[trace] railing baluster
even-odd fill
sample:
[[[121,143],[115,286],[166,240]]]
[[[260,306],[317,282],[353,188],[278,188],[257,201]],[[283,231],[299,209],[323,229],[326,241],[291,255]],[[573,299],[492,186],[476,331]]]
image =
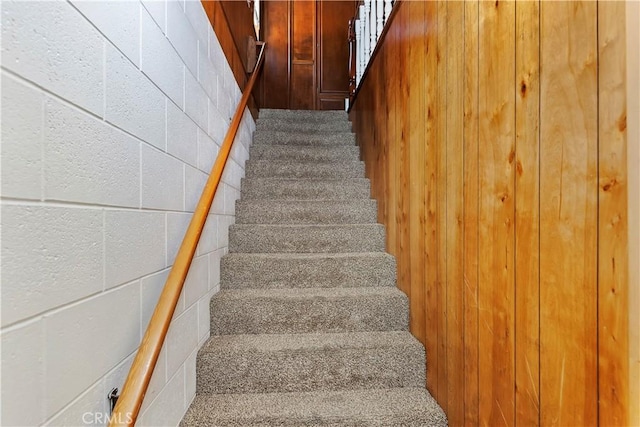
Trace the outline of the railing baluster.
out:
[[[370,31],[371,47],[370,51],[372,56],[374,50],[377,43],[377,31],[376,29],[377,25],[377,21],[376,17],[378,0],[372,0],[371,10],[370,15]]]
[[[393,9],[394,0],[361,0],[352,24],[354,33],[352,37],[355,37],[355,77],[356,91],[359,86],[364,74],[382,34]]]
[[[383,11],[384,5],[383,0],[377,0],[377,10],[376,14],[377,18],[377,23],[376,40],[379,40],[381,36],[384,24],[384,18]]]
[[[364,73],[365,68],[366,64],[365,35],[365,9],[364,5],[359,6],[360,24],[360,37],[358,41],[360,53],[360,72],[359,81],[360,81]]]
[[[355,52],[356,44],[356,21],[355,16],[349,20],[348,31],[349,62],[349,100],[355,95],[357,84],[357,73],[356,50]]]
[[[371,52],[370,26],[370,20],[371,0],[364,0],[364,30],[363,39],[365,62],[365,67],[368,62]]]
[[[392,0],[384,0],[384,23],[386,26],[386,23],[390,15],[392,8]]]
[[[361,33],[362,35],[361,19],[357,19],[355,24],[356,40],[356,86],[359,84],[362,73],[362,42]]]

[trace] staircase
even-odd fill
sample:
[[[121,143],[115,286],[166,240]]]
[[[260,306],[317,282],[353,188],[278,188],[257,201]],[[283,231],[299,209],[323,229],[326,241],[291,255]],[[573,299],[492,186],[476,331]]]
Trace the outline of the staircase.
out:
[[[395,287],[395,261],[385,251],[384,227],[376,222],[376,203],[369,198],[370,189],[345,112],[262,110],[242,185],[242,198],[236,205],[236,224],[230,228],[229,254],[221,260],[221,291],[211,300],[211,338],[199,352],[197,363],[197,394],[181,425],[185,426],[446,426],[445,414],[425,389],[425,348],[408,332],[408,304],[406,296]]]

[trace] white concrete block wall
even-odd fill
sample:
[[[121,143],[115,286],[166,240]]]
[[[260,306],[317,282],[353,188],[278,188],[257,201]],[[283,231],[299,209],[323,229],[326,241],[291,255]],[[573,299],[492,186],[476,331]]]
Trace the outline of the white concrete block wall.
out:
[[[0,252],[1,425],[106,425],[108,408],[107,393],[114,387],[121,387],[126,376],[240,96],[240,91],[199,0],[55,1],[1,1],[2,22],[0,180]],[[195,395],[195,365],[197,350],[209,337],[209,300],[219,289],[221,257],[228,252],[228,226],[234,222],[235,205],[255,124],[247,111],[210,214],[137,425],[177,425]]]

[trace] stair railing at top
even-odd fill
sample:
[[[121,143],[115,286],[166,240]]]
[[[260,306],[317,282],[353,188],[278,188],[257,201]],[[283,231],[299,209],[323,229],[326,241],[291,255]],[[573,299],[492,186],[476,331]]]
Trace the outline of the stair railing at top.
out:
[[[265,43],[261,43],[261,48],[256,65],[250,79],[245,88],[210,174],[182,242],[142,341],[110,419],[109,426],[130,426],[135,424],[145,395],[179,298],[217,189],[248,101],[264,58]]]
[[[386,24],[391,16],[395,0],[361,0],[358,4],[356,15],[353,19],[349,21],[350,69],[350,93],[352,101],[364,75],[368,65],[376,49],[378,43],[384,31]],[[355,61],[352,60],[355,55]]]

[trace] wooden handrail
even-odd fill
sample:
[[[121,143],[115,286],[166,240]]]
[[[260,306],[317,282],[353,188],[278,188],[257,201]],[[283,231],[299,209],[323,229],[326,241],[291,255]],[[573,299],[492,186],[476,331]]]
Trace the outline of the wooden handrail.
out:
[[[257,63],[236,110],[219,152],[178,252],[143,338],[111,417],[109,427],[134,425],[138,415],[172,318],[208,215],[225,166],[227,161],[249,98],[264,58],[265,45],[262,43]]]

